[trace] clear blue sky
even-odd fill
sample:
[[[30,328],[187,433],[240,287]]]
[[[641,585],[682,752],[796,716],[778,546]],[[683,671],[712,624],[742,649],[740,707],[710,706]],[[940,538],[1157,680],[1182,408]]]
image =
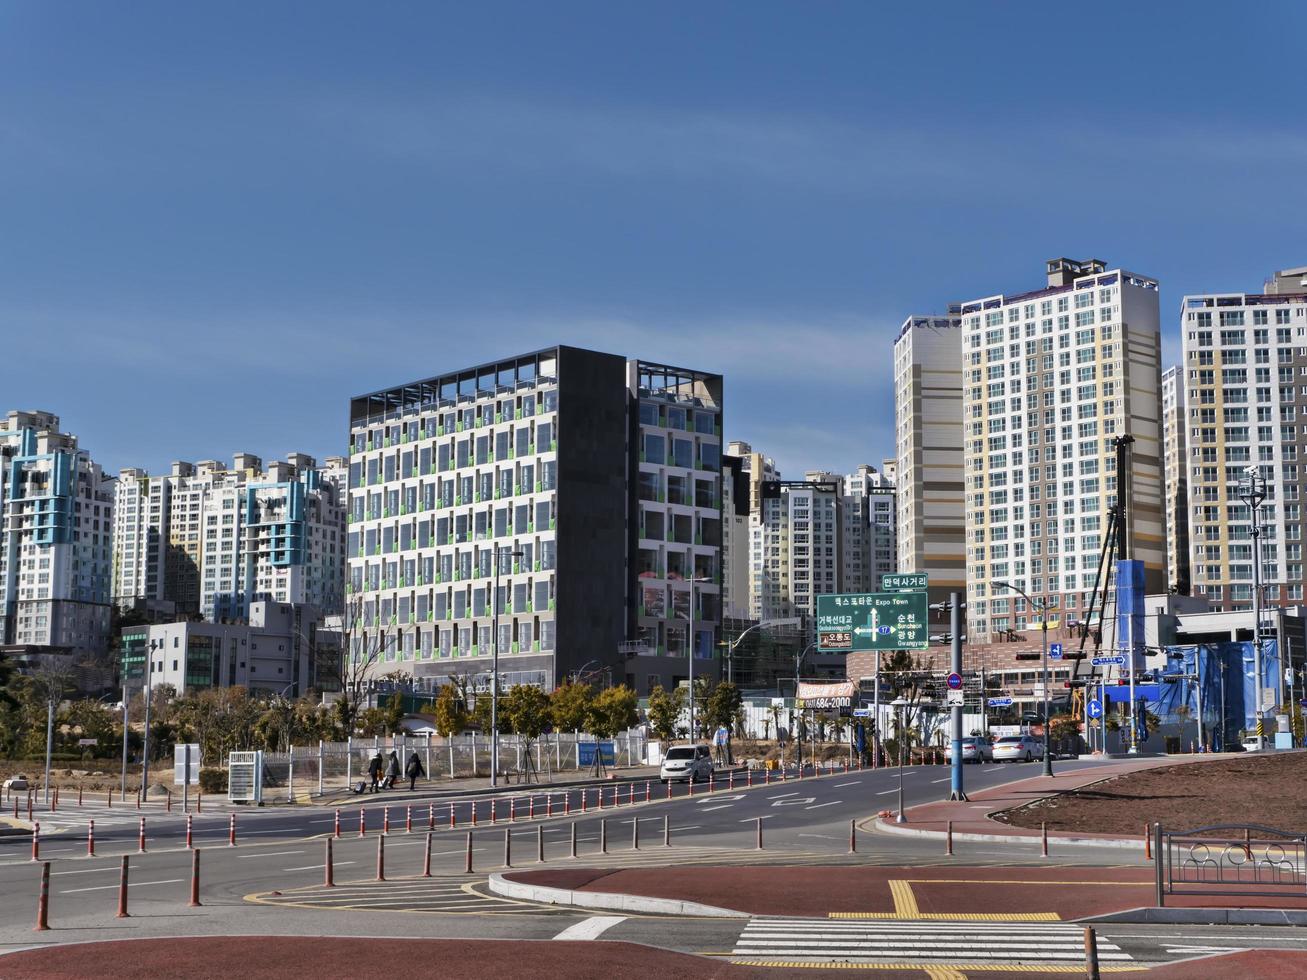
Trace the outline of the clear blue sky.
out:
[[[844,470],[892,453],[891,339],[906,314],[941,310],[949,300],[1039,286],[1045,258],[1094,256],[1161,279],[1167,358],[1174,359],[1178,301],[1185,291],[1256,289],[1273,268],[1307,263],[1307,74],[1302,69],[1307,7],[1300,3],[611,3],[7,3],[0,7],[0,406],[52,409],[108,469],[232,455],[343,452],[350,395],[559,341],[725,372],[728,435],[775,454],[788,477],[810,467]]]

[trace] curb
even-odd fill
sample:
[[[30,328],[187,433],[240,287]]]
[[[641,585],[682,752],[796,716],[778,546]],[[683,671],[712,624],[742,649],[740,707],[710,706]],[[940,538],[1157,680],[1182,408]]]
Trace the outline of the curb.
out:
[[[1077,922],[1194,925],[1255,925],[1300,926],[1307,925],[1307,910],[1270,909],[1142,907],[1078,920]]]
[[[1081,846],[1132,849],[1142,849],[1144,845],[1139,839],[1068,837],[1049,835],[1050,845],[1054,843]],[[964,832],[954,830],[953,835],[954,840],[995,843],[1030,845],[1039,845],[1042,839],[1036,834],[1009,834],[1005,835]],[[938,840],[944,840],[947,835],[945,831],[918,829],[886,822],[883,818],[876,818],[873,826],[876,831],[893,835],[907,836]]]
[[[487,881],[490,891],[501,896],[552,905],[560,905],[599,910],[634,912],[664,915],[727,918],[749,918],[748,914],[734,910],[686,901],[615,893],[576,891],[509,880],[501,873],[493,873]]]

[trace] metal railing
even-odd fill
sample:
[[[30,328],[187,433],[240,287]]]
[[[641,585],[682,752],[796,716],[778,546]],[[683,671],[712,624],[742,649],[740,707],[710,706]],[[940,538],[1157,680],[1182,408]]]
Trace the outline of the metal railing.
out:
[[[1152,828],[1155,872],[1155,899],[1158,907],[1163,907],[1167,895],[1245,896],[1282,897],[1307,894],[1307,834],[1284,831],[1258,825],[1216,825],[1183,831],[1166,831],[1159,822]]]

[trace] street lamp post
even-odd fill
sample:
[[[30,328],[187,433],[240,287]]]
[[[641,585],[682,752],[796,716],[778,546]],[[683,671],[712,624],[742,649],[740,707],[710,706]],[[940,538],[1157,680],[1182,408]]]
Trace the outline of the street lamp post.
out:
[[[695,628],[695,585],[710,582],[711,578],[700,578],[692,576],[686,580],[690,586],[688,616],[688,677],[689,691],[688,698],[690,741],[694,743],[697,739],[694,710],[695,704],[694,684]]]
[[[148,784],[151,699],[152,667],[153,653],[164,645],[162,640],[152,639],[148,643],[145,682],[143,689],[144,707],[144,721],[141,794],[143,798],[146,793]]]
[[[1240,484],[1239,496],[1251,510],[1253,549],[1254,672],[1255,716],[1257,723],[1255,737],[1258,752],[1264,748],[1263,710],[1262,641],[1261,637],[1262,615],[1260,534],[1260,506],[1267,496],[1266,485],[1258,467],[1254,465],[1248,467]]]
[[[499,633],[500,585],[501,561],[504,553],[510,549],[497,547],[494,550],[495,581],[493,603],[491,686],[491,787],[498,787],[499,755],[498,709],[499,683]],[[509,551],[511,557],[518,558],[525,553],[520,550]]]
[[[802,721],[802,710],[798,705],[798,698],[801,664],[808,652],[817,646],[815,642],[807,645],[795,658],[795,701],[796,721],[794,739],[796,750],[796,763],[801,772],[803,766],[802,755],[802,740],[799,736],[799,725]]]
[[[897,709],[898,723],[897,727],[898,755],[898,805],[895,823],[902,824],[907,822],[904,812],[904,764],[904,746],[905,710],[911,702],[901,697],[896,699],[891,703],[891,707]]]
[[[1038,602],[1023,590],[1007,582],[999,582],[995,585],[1005,587],[1019,594],[1033,607],[1037,608],[1041,616],[1043,712],[1044,743],[1043,760],[1043,776],[1054,776],[1051,757],[1049,680],[1048,661],[1048,632],[1047,597],[1042,597]]]

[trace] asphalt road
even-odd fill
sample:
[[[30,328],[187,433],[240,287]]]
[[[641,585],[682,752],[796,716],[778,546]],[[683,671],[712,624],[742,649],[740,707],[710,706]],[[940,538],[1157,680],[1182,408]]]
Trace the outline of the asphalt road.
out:
[[[471,801],[456,804],[457,829],[448,830],[449,800],[429,802],[415,793],[413,833],[405,832],[405,807],[392,804],[384,851],[388,878],[419,875],[423,866],[429,805],[434,807],[431,867],[441,882],[425,892],[425,917],[398,912],[395,903],[359,890],[349,911],[253,904],[245,897],[321,884],[326,840],[334,829],[334,811],[313,806],[240,811],[237,847],[227,846],[228,812],[209,806],[193,820],[195,845],[202,851],[202,909],[186,907],[192,856],[184,847],[185,814],[147,814],[147,853],[137,854],[138,817],[134,808],[97,815],[97,857],[86,857],[84,822],[92,808],[46,816],[67,828],[44,837],[41,857],[51,862],[51,934],[33,934],[39,864],[30,861],[30,838],[0,838],[0,951],[40,942],[164,935],[403,935],[474,938],[553,938],[568,929],[690,952],[729,955],[746,929],[743,920],[668,919],[656,917],[605,917],[506,902],[484,891],[484,873],[501,867],[505,829],[511,834],[515,866],[532,865],[541,839],[549,862],[569,856],[573,825],[581,857],[599,852],[602,819],[610,853],[631,850],[632,819],[640,819],[643,862],[667,862],[660,847],[665,817],[678,860],[688,860],[682,848],[697,847],[696,862],[732,853],[742,860],[847,861],[849,822],[896,805],[900,772],[893,768],[773,782],[735,791],[673,786],[673,800],[656,781],[645,804],[643,782],[635,786],[636,806],[627,803],[630,785],[606,786],[604,811],[596,811],[596,788],[577,789],[551,791],[555,816],[549,819],[545,790],[534,791],[537,819],[530,822],[528,794],[520,789],[498,798],[494,828],[490,827],[490,797],[479,797],[472,855],[479,877],[462,878]],[[1056,862],[1093,865],[1142,863],[1143,854],[1117,848],[1066,847],[1044,860],[1035,846],[959,841],[950,860],[937,841],[859,832],[857,861],[887,864],[1007,864]],[[1260,927],[1153,927],[1113,925],[1099,931],[1140,963],[1168,961],[1222,949],[1261,946],[1307,948],[1301,930]],[[332,842],[336,882],[345,885],[373,880],[384,807],[365,804],[367,835],[358,837],[358,805],[342,809],[342,837]],[[949,794],[948,767],[907,768],[902,773],[906,805],[934,801]],[[1040,763],[966,767],[967,788],[975,790],[1039,774]],[[120,855],[130,854],[130,919],[115,919]],[[758,820],[763,826],[766,856],[752,851]],[[937,942],[939,925],[921,924],[922,943]],[[1096,766],[1089,760],[1057,762],[1058,769]],[[519,820],[507,824],[510,805]],[[612,807],[614,788],[623,802]]]

